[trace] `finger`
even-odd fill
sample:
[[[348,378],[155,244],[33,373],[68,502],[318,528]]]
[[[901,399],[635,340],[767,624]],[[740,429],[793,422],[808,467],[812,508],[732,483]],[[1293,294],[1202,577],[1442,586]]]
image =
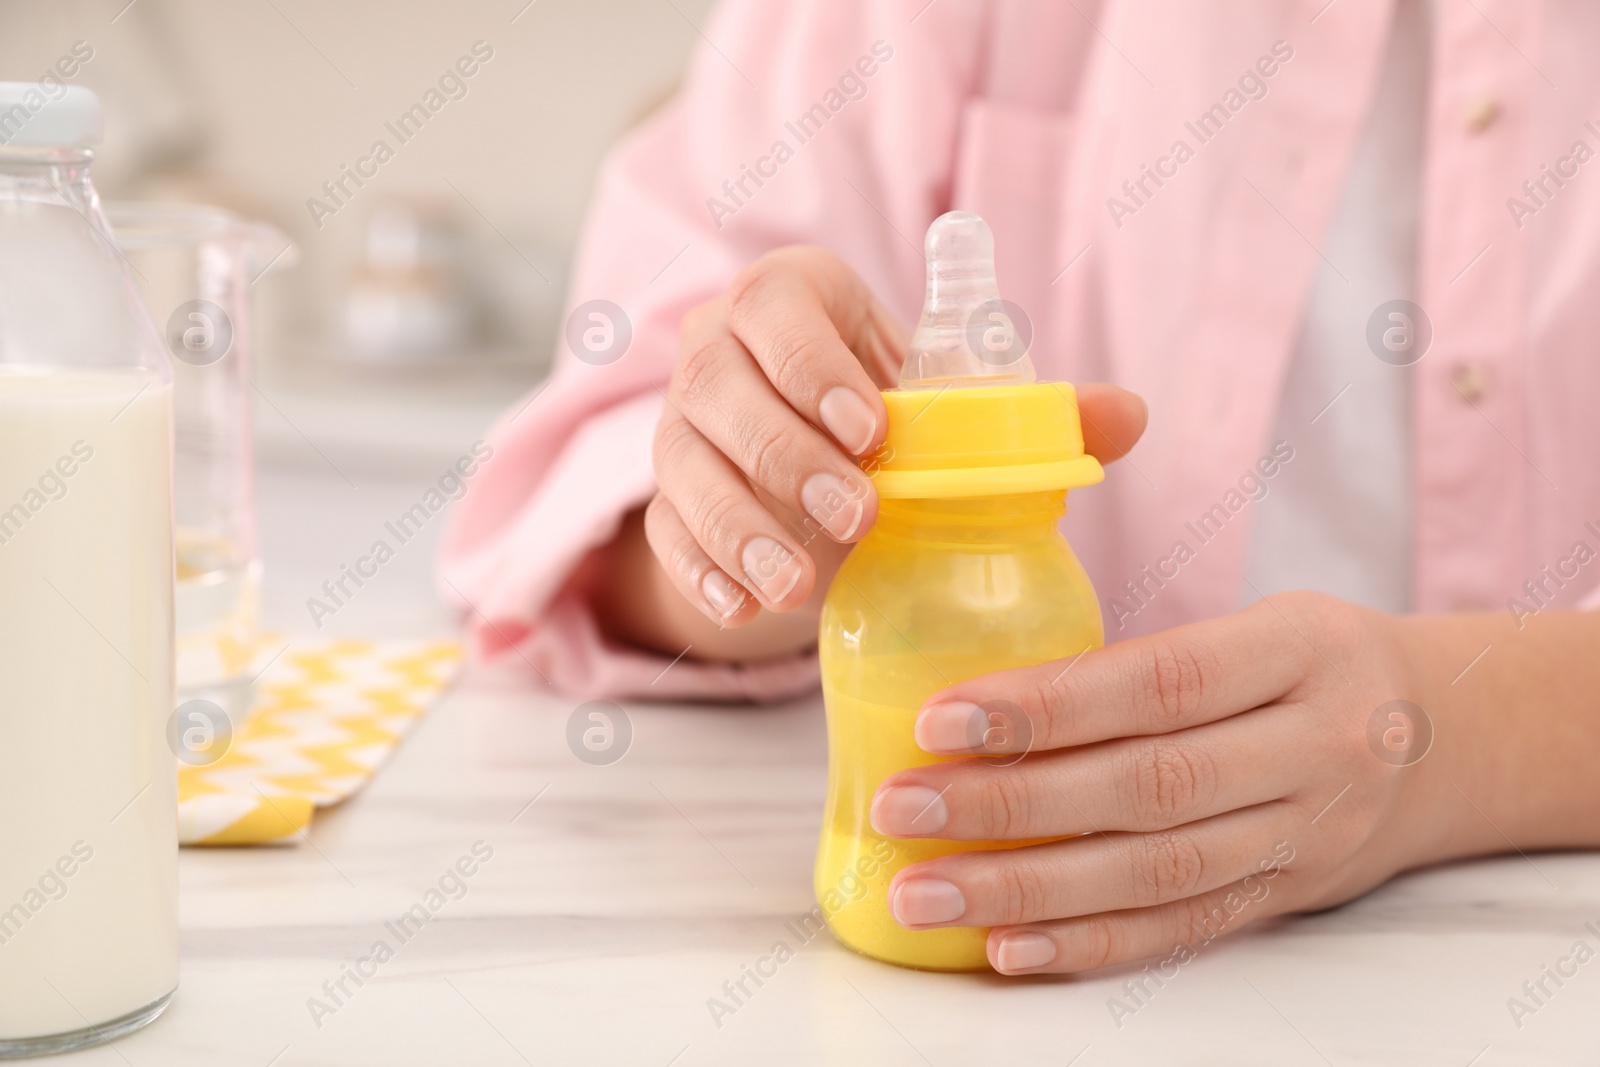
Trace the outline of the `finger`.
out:
[[[664,413],[655,438],[655,469],[660,490],[669,500],[695,540],[722,571],[735,578],[770,610],[785,611],[800,606],[809,594],[815,581],[815,565],[773,515],[763,506],[739,470],[670,405]]]
[[[1061,919],[1126,909],[1152,907],[1215,890],[1250,875],[1265,876],[1264,854],[1269,856],[1273,832],[1284,824],[1288,804],[1273,803],[1227,814],[1158,833],[1098,835],[1029,847],[960,853],[907,867],[892,880],[888,895],[892,914],[900,924],[914,929],[942,926],[997,926]]]
[[[752,484],[764,490],[794,514],[807,516],[806,537],[821,531],[841,543],[852,542],[868,530],[876,516],[877,498],[868,478],[857,465],[803,419],[780,397],[741,343],[724,327],[705,319],[684,332],[684,347],[668,394],[672,404],[708,441],[736,464]]]
[[[1265,873],[1249,875],[1227,886],[1153,907],[1114,911],[1022,926],[996,926],[990,932],[987,944],[989,962],[1002,974],[1075,973],[1151,957],[1161,957],[1157,970],[1170,978],[1173,968],[1189,961],[1218,937],[1237,932],[1250,924],[1291,910],[1284,877],[1285,859],[1271,878]],[[1285,840],[1271,844],[1262,856],[1293,855],[1293,847]]]
[[[1124,456],[1141,437],[1147,424],[1148,410],[1146,402],[1137,394],[1117,386],[1103,383],[1087,383],[1076,386],[1085,451],[1105,464]]]
[[[1079,745],[1121,736],[1161,734],[1214,721],[1283,697],[1306,673],[1315,652],[1272,604],[1260,602],[1234,614],[1085,652],[1080,657],[983,676],[943,690],[929,699],[915,721],[915,739],[924,750],[940,754],[990,754]],[[994,715],[1016,720],[1015,729],[973,732],[972,724]]]
[[[1157,831],[1288,796],[1304,778],[1296,755],[1304,748],[1305,722],[1301,708],[1276,704],[1200,728],[1167,735],[1121,739],[1055,752],[1007,766],[983,759],[959,759],[899,772],[884,780],[874,796],[869,815],[874,828],[886,836],[972,840],[1017,840],[1102,831]]]
[[[882,375],[892,363],[896,370],[904,357],[903,332],[856,274],[833,255],[817,249],[794,249],[762,258],[745,270],[729,289],[727,320],[733,334],[753,356],[767,378],[793,410],[832,436],[849,455],[868,455],[881,445],[886,431],[886,411],[868,364]]]
[[[660,493],[645,508],[644,526],[647,542],[680,593],[719,626],[732,629],[743,625],[759,614],[760,603],[715,563],[696,540],[669,499]]]

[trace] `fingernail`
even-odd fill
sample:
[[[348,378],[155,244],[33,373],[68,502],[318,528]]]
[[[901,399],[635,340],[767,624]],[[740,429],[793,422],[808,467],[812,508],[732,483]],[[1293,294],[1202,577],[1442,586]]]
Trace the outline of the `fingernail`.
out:
[[[701,590],[707,601],[717,613],[719,620],[724,620],[735,613],[744,603],[745,592],[723,572],[713,569],[704,576],[701,583]]]
[[[877,792],[870,809],[870,823],[881,834],[899,836],[925,836],[942,830],[948,821],[948,811],[942,792],[923,786],[889,786]]]
[[[848,541],[858,531],[864,512],[865,487],[861,478],[845,479],[831,473],[817,473],[809,477],[802,485],[801,501],[808,514],[836,540],[842,542]]]
[[[917,878],[902,882],[896,890],[891,906],[895,919],[903,925],[918,925],[949,922],[959,919],[966,910],[964,896],[956,885],[945,880],[932,878]]]
[[[982,708],[972,702],[957,701],[930,706],[923,709],[915,721],[914,738],[919,748],[932,753],[956,753],[972,751],[981,746],[984,724]]]
[[[825,427],[844,448],[853,455],[861,455],[869,448],[876,432],[876,417],[867,402],[856,392],[844,386],[836,386],[823,396],[819,405],[819,415]]]
[[[741,553],[741,561],[746,574],[759,589],[763,597],[770,603],[779,603],[796,586],[803,574],[803,568],[796,554],[771,538],[759,535],[748,542]]]
[[[1056,947],[1054,941],[1046,935],[1032,932],[1018,932],[1003,936],[996,950],[995,967],[1006,974],[1046,966],[1056,958]]]

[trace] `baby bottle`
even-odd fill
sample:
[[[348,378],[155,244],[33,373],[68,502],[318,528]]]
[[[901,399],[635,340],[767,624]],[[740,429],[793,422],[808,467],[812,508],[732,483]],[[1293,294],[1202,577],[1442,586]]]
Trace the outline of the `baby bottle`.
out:
[[[166,734],[173,711],[174,574],[171,373],[166,354],[89,182],[90,146],[100,139],[100,101],[82,87],[0,82],[0,424],[0,1058],[56,1052],[115,1039],[153,1019],[167,1004],[178,981],[176,762]]]
[[[957,682],[1001,670],[1072,657],[1103,643],[1102,621],[1092,585],[1058,527],[1070,488],[1098,483],[1104,475],[1097,460],[1084,454],[1075,390],[1067,383],[1037,383],[1026,349],[997,293],[990,228],[975,214],[953,211],[934,221],[926,236],[927,298],[897,389],[883,393],[888,415],[886,445],[866,466],[880,499],[877,523],[846,558],[823,603],[819,642],[830,751],[829,782],[815,874],[818,905],[837,938],[860,953],[895,964],[938,970],[986,969],[986,928],[903,929],[891,916],[888,888],[895,873],[910,864],[957,852],[1014,847],[1032,842],[982,842],[884,838],[869,823],[870,804],[879,785],[894,771],[944,761],[917,748],[912,731],[920,705],[932,694]],[[972,724],[976,743],[991,729],[1021,733],[1029,728],[1018,708],[996,706]]]

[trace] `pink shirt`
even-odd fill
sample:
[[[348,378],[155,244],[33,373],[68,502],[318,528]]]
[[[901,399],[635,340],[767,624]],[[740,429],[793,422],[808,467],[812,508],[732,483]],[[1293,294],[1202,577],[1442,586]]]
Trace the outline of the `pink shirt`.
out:
[[[1103,485],[1074,494],[1066,530],[1100,591],[1112,636],[1132,636],[1234,609],[1251,533],[1250,479],[1272,464],[1280,395],[1316,275],[1329,263],[1321,248],[1368,117],[1389,36],[1390,3],[1257,2],[1220,16],[1214,6],[943,0],[738,0],[719,9],[678,100],[619,147],[605,168],[584,237],[570,302],[606,299],[626,310],[633,336],[621,359],[591,366],[564,346],[547,390],[514,406],[491,433],[495,453],[457,509],[444,545],[441,589],[465,609],[483,655],[517,655],[556,687],[585,694],[774,699],[815,685],[813,659],[731,668],[668,659],[607,643],[569,579],[576,564],[654,492],[649,447],[684,310],[722,290],[740,267],[767,249],[795,242],[821,243],[843,255],[903,319],[914,322],[923,292],[922,232],[936,215],[957,207],[983,214],[995,231],[1001,287],[1033,320],[1033,356],[1043,378],[1112,381],[1145,395],[1150,429]],[[1433,20],[1413,297],[1431,321],[1432,345],[1411,370],[1412,607],[1424,611],[1575,606],[1600,576],[1600,422],[1592,415],[1600,387],[1600,161],[1600,28],[1571,8],[1523,0],[1438,5]],[[1351,358],[1376,359],[1353,337]]]

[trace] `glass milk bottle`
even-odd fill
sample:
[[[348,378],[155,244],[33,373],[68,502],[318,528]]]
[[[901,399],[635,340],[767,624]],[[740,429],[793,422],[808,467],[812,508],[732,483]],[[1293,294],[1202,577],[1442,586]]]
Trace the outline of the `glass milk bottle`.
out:
[[[0,1057],[34,1055],[108,1041],[150,1022],[165,1008],[177,984],[176,770],[165,732],[174,707],[171,371],[161,342],[110,232],[88,174],[100,127],[99,100],[83,88],[0,82]]]

